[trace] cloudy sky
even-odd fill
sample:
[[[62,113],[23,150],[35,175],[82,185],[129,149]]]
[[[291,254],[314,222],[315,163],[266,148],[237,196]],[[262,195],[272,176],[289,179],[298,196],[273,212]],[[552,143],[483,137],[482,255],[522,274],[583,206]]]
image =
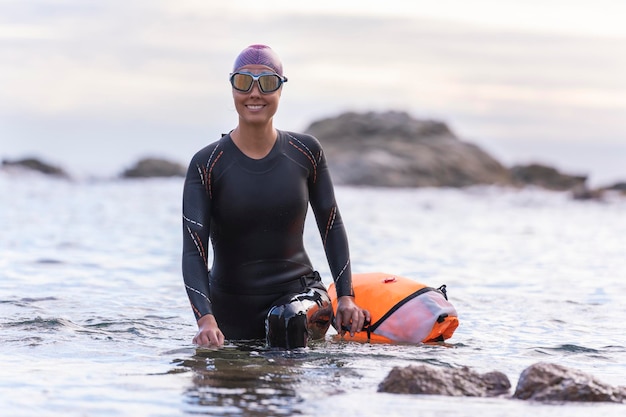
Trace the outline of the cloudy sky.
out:
[[[186,163],[195,151],[234,127],[237,119],[227,78],[236,54],[250,43],[267,43],[281,55],[289,81],[285,87],[275,126],[283,129],[303,131],[311,122],[346,111],[405,110],[417,118],[434,118],[447,122],[460,138],[478,144],[506,164],[540,161],[573,173],[589,174],[593,183],[626,178],[626,41],[625,0],[524,0],[443,0],[435,2],[417,0],[355,1],[256,1],[218,2],[199,0],[0,0],[0,158],[17,158],[34,154],[78,174],[114,175],[143,155],[163,156]]]

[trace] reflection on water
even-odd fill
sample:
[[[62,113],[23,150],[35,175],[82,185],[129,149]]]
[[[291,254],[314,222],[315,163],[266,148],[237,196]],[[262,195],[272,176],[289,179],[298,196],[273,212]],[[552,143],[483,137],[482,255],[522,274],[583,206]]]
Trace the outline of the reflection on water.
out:
[[[204,413],[217,412],[221,415],[242,414],[252,416],[285,415],[296,415],[301,413],[297,406],[308,398],[326,396],[333,391],[333,380],[337,382],[337,376],[333,377],[332,368],[338,368],[342,365],[340,359],[331,365],[325,355],[309,349],[288,352],[267,350],[263,346],[252,343],[239,343],[215,350],[198,349],[195,355],[188,359],[176,361],[176,366],[186,368],[193,373],[193,386],[186,390],[185,394],[188,403],[199,408],[195,411]],[[319,372],[322,367],[328,372]]]

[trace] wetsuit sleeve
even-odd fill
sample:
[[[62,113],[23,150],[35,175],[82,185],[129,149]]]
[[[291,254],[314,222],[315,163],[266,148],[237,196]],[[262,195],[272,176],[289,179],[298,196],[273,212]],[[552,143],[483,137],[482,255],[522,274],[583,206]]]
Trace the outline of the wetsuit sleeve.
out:
[[[325,252],[336,287],[338,297],[345,296],[354,296],[352,282],[349,249],[347,236],[337,204],[334,193],[334,188],[323,150],[319,147],[315,160],[314,170],[309,177],[309,197],[311,206],[315,215],[317,225],[320,232]]]
[[[183,192],[183,211],[182,215],[183,237],[182,272],[187,294],[196,319],[208,314],[212,314],[209,288],[208,265],[208,252],[210,225],[210,217],[211,207],[207,184],[205,165],[200,162],[201,158],[196,157],[190,163],[185,180]]]

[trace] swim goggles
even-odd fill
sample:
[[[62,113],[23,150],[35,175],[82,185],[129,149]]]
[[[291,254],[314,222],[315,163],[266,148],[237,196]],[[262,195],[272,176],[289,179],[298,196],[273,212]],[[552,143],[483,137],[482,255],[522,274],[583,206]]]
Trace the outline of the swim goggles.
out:
[[[241,71],[230,74],[230,82],[233,88],[238,91],[244,93],[249,92],[252,88],[254,81],[257,81],[261,93],[268,94],[278,90],[284,82],[287,82],[287,78],[272,72],[265,72],[258,74],[253,74],[249,72]]]

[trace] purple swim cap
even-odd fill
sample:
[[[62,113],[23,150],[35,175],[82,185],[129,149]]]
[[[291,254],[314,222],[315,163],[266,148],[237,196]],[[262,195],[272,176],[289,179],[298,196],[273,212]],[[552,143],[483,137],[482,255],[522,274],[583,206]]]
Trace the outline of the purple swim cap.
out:
[[[233,68],[233,73],[245,65],[264,65],[274,70],[278,74],[282,76],[282,64],[278,56],[270,47],[265,45],[255,44],[256,45],[251,45],[244,49],[236,58]]]

